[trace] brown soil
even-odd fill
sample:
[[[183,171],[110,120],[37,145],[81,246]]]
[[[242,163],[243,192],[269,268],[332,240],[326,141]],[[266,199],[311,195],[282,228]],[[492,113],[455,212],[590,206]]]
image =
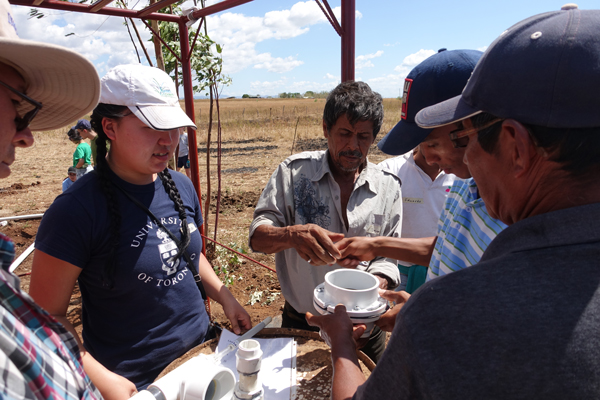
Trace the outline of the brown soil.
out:
[[[273,255],[251,253],[248,247],[248,229],[258,197],[278,164],[291,154],[306,150],[318,150],[327,148],[323,138],[279,138],[256,138],[240,140],[229,140],[223,143],[221,197],[218,216],[217,241],[251,257],[271,268],[275,268]],[[71,162],[73,148],[63,133],[41,134],[35,133],[35,145],[29,149],[17,149],[17,161],[13,166],[11,175],[2,181],[0,192],[0,217],[43,213],[61,191],[61,183]],[[253,262],[206,241],[208,257],[220,278],[251,316],[253,325],[259,323],[268,316],[276,318],[281,315],[284,299],[275,273]],[[15,240],[17,256],[28,248],[34,241],[40,219],[10,220],[5,226],[0,225],[0,232]],[[208,213],[202,200],[203,214],[208,221],[208,238],[214,238],[215,234],[217,178],[217,157],[211,148],[211,196],[211,204]],[[75,287],[68,310],[68,318],[81,333],[81,301],[79,289]],[[21,277],[22,289],[28,291],[32,260],[31,255],[14,272]],[[231,328],[220,305],[211,301],[211,318],[226,328]],[[199,149],[200,179],[204,196],[207,190],[206,151]],[[370,151],[370,161],[378,162],[386,158],[374,145]],[[316,375],[330,379],[326,371]]]

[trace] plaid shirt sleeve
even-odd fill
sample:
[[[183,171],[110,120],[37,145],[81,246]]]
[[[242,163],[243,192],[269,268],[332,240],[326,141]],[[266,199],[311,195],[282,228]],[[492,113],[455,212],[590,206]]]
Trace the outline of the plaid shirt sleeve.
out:
[[[30,296],[20,291],[20,283],[17,277],[7,271],[14,257],[14,246],[9,239],[0,234],[0,308],[0,399],[100,399],[101,396],[84,371],[75,338],[58,322],[33,302]]]

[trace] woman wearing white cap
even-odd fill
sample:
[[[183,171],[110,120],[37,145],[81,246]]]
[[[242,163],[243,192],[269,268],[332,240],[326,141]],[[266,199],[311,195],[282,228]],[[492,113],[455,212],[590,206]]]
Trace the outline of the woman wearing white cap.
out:
[[[180,107],[173,82],[167,74],[155,68],[138,65],[124,65],[114,68],[102,79],[100,103],[92,113],[91,124],[98,135],[97,144],[98,161],[95,172],[81,178],[77,186],[59,197],[46,213],[37,235],[30,294],[52,314],[65,318],[74,284],[78,279],[83,299],[83,335],[85,349],[84,366],[93,381],[112,378],[98,363],[133,382],[139,390],[146,387],[172,361],[204,340],[209,324],[201,290],[221,304],[235,332],[251,327],[250,317],[216,275],[201,251],[202,241],[198,228],[202,223],[199,201],[191,181],[184,175],[165,168],[179,141],[180,127],[196,127]],[[202,281],[198,286],[194,278],[198,271]],[[111,141],[108,153],[106,141]]]

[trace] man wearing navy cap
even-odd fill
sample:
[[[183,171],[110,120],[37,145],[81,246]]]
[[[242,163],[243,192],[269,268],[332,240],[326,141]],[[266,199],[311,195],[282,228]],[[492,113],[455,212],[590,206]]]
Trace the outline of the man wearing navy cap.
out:
[[[351,381],[359,378],[353,357],[352,324],[340,305],[334,315],[313,318],[332,347],[334,370],[333,399],[351,398],[362,399],[402,398],[487,399],[593,399],[600,397],[600,269],[597,264],[600,253],[600,156],[600,97],[597,92],[600,82],[600,10],[579,10],[572,3],[559,11],[536,15],[509,28],[485,51],[462,95],[420,111],[415,122],[427,128],[459,123],[463,126],[450,134],[453,141],[466,148],[465,159],[491,214],[510,225],[494,239],[477,265],[428,282],[402,307],[386,352],[366,383],[354,393]]]
[[[341,265],[348,267],[353,266],[359,260],[370,260],[376,255],[400,260],[399,271],[405,273],[403,280],[412,284],[407,287],[410,294],[414,287],[423,283],[425,273],[428,280],[468,267],[478,262],[487,246],[507,225],[490,216],[467,167],[463,160],[465,148],[455,148],[448,134],[457,126],[422,128],[415,123],[415,116],[422,109],[460,94],[465,86],[475,66],[483,53],[475,50],[451,50],[441,49],[438,53],[424,60],[411,71],[405,80],[401,119],[377,145],[383,152],[394,155],[407,153],[417,146],[428,165],[437,165],[446,175],[453,174],[462,179],[454,181],[442,175],[433,179],[418,168],[417,159],[409,161],[392,172],[400,172],[399,176],[402,181],[403,213],[402,237],[357,237],[344,239],[337,244],[344,257],[348,257]],[[440,191],[436,198],[428,198],[427,191]],[[421,281],[417,282],[419,271],[423,269]],[[450,181],[451,187],[441,184]]]

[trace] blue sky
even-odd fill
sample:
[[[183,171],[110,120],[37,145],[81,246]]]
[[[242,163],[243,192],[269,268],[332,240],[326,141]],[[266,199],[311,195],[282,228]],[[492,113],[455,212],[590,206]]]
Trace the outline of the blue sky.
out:
[[[513,24],[534,14],[560,9],[565,1],[545,0],[424,0],[416,1],[394,0],[356,0],[356,79],[365,81],[385,97],[397,97],[407,74],[417,64],[441,48],[454,49],[485,49],[500,33]],[[222,96],[240,96],[245,93],[276,96],[282,92],[297,92],[331,90],[340,80],[340,39],[323,15],[314,0],[298,1],[288,0],[256,0],[210,17],[207,22],[211,38],[224,46],[224,71],[234,80],[231,86],[223,88]],[[95,64],[100,77],[116,64],[138,62],[122,18],[43,10],[47,17],[42,19],[27,19],[29,7],[11,6],[21,38],[40,40],[69,47],[85,55]],[[577,3],[581,9],[599,8],[600,2],[587,0]],[[129,7],[139,8],[147,4],[147,0],[129,0]],[[329,0],[330,5],[339,18],[340,0]],[[137,26],[145,39],[151,37],[139,21]],[[148,47],[149,54],[153,54],[153,49]]]

